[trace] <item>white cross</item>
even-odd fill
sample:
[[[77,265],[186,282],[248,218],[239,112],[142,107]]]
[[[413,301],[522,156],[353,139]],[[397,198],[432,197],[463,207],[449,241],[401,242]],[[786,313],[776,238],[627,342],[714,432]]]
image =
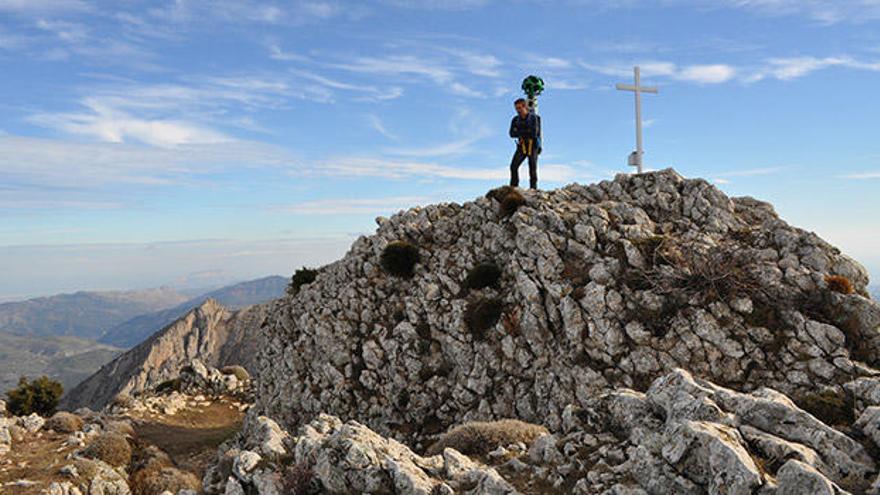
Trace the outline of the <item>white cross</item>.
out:
[[[640,67],[634,66],[634,85],[622,84],[617,84],[615,89],[625,91],[630,91],[635,93],[636,129],[636,151],[630,155],[629,165],[637,167],[638,174],[643,173],[643,166],[642,155],[644,154],[642,142],[642,129],[641,106],[641,93],[645,93],[658,94],[658,88],[654,87],[644,87],[640,85]]]

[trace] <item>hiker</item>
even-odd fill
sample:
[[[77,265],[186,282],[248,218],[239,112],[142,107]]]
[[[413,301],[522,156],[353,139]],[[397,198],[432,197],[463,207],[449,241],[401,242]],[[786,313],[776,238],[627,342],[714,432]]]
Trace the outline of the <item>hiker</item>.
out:
[[[518,187],[519,183],[519,168],[523,161],[528,157],[530,184],[530,189],[537,189],[537,158],[541,151],[541,123],[540,116],[531,112],[527,102],[524,98],[516,99],[514,104],[517,115],[512,119],[509,133],[511,138],[517,139],[517,147],[510,165],[511,180],[509,186]]]

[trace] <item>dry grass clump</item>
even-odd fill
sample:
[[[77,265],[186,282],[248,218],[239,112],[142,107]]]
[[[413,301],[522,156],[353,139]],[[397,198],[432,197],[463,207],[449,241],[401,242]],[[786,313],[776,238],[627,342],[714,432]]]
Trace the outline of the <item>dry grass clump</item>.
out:
[[[825,281],[829,290],[835,292],[847,295],[853,294],[855,292],[855,288],[849,279],[843,276],[837,275],[829,275],[825,277]]]
[[[114,467],[126,466],[130,463],[132,456],[132,449],[125,436],[118,433],[108,432],[97,435],[82,453],[82,456],[93,459],[98,459]]]
[[[399,240],[390,242],[383,251],[380,257],[380,263],[384,271],[391,275],[404,278],[409,278],[413,276],[415,266],[420,260],[420,255],[417,247],[406,241]]]
[[[135,495],[160,495],[165,492],[177,493],[182,490],[191,490],[198,492],[202,488],[201,483],[195,475],[172,466],[159,467],[143,469],[134,474],[131,479],[132,491]]]
[[[89,459],[78,458],[73,461],[73,463],[79,477],[84,480],[93,480],[100,471],[98,463],[93,460]]]
[[[287,467],[282,476],[281,482],[283,489],[283,493],[287,495],[312,495],[320,492],[319,482],[312,468],[306,464],[302,463],[297,463]]]
[[[134,399],[129,393],[121,392],[115,396],[111,402],[111,407],[128,408],[132,407],[134,404]]]
[[[843,393],[839,393],[832,390],[824,390],[819,392],[807,395],[796,401],[797,405],[823,422],[831,426],[846,427],[851,426],[855,420],[854,410],[852,398]]]
[[[485,332],[495,326],[502,314],[503,310],[503,304],[500,299],[494,298],[492,299],[481,299],[471,303],[467,306],[464,317],[467,326],[471,333],[481,339],[485,336]]]
[[[502,200],[500,205],[499,212],[502,217],[511,217],[520,207],[525,205],[526,201],[523,195],[518,191],[514,190],[506,195]]]
[[[502,269],[492,262],[484,262],[476,265],[469,271],[465,280],[465,286],[471,289],[482,289],[487,287],[496,286],[502,274]]]
[[[499,214],[503,217],[508,217],[515,213],[518,208],[526,204],[525,198],[515,187],[509,186],[503,186],[491,190],[487,192],[486,197],[493,200],[500,202]]]
[[[105,432],[110,432],[119,434],[124,436],[131,437],[135,437],[135,431],[130,421],[124,420],[115,420],[105,419],[100,422]]]
[[[76,415],[69,412],[62,411],[55,413],[55,414],[45,422],[44,427],[45,429],[54,431],[58,433],[73,433],[82,429],[84,423],[83,419]]]
[[[445,433],[428,449],[427,454],[432,455],[439,454],[446,448],[452,448],[466,455],[485,455],[499,447],[521,442],[529,446],[538,438],[549,433],[545,427],[513,419],[505,419],[491,422],[472,422],[457,426]]]
[[[226,366],[221,369],[221,372],[226,375],[235,375],[238,380],[243,382],[250,380],[250,375],[247,370],[243,367],[239,365],[232,365],[230,366]]]

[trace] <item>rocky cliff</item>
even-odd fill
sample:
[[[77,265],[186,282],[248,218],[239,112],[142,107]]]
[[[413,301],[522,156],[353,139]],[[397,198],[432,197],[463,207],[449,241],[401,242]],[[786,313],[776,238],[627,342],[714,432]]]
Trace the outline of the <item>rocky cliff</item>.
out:
[[[120,393],[133,394],[155,386],[164,381],[176,378],[182,368],[196,358],[211,366],[240,365],[250,370],[253,366],[257,349],[260,327],[271,303],[261,304],[233,312],[210,298],[175,322],[154,334],[144,342],[111,361],[65,396],[62,407],[72,409],[85,406],[100,409]]]
[[[814,234],[786,224],[769,205],[751,198],[730,198],[704,180],[686,180],[671,170],[641,175],[625,175],[593,185],[572,185],[555,191],[527,192],[511,201],[502,190],[465,204],[442,204],[404,211],[389,219],[379,218],[376,234],[358,239],[344,258],[323,268],[315,281],[280,302],[267,318],[268,345],[262,347],[255,371],[258,387],[256,409],[288,426],[297,426],[323,412],[362,422],[379,432],[419,444],[421,439],[468,420],[513,417],[560,429],[566,405],[581,403],[609,388],[624,387],[644,392],[654,379],[678,367],[717,384],[747,393],[768,386],[808,405],[818,396],[845,401],[845,383],[878,373],[880,306],[866,297],[866,269]],[[416,247],[419,260],[411,277],[391,276],[379,263],[387,245],[402,240]],[[485,287],[467,281],[476,266],[488,264],[500,270],[500,280]]]

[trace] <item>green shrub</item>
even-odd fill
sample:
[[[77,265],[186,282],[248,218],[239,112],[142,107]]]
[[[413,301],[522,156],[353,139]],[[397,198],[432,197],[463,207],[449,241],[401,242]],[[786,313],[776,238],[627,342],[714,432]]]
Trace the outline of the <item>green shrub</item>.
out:
[[[287,288],[287,293],[291,295],[296,295],[301,287],[307,284],[314,282],[317,276],[318,272],[317,270],[303,267],[295,271]]]
[[[420,260],[420,255],[417,247],[406,241],[392,241],[386,246],[380,258],[380,263],[384,271],[394,276],[408,278],[413,276],[415,266]]]
[[[63,391],[63,387],[60,382],[52,380],[45,376],[29,381],[25,377],[21,378],[17,387],[7,392],[7,408],[10,413],[17,416],[24,416],[35,413],[45,416],[51,416],[56,409]]]
[[[855,292],[853,285],[850,280],[843,276],[835,275],[830,275],[825,277],[825,281],[829,290],[847,295],[852,294]]]
[[[125,436],[117,433],[106,432],[97,435],[82,453],[84,457],[103,461],[112,467],[128,466],[132,457],[132,449]]]
[[[446,448],[452,448],[466,455],[484,455],[500,447],[504,447],[514,443],[521,442],[529,446],[538,438],[549,433],[545,427],[512,419],[505,419],[491,422],[470,422],[453,428],[441,436],[427,451],[428,455],[435,455],[440,453]]]
[[[526,200],[520,192],[513,190],[506,195],[501,201],[499,212],[502,217],[511,217],[518,209],[518,208],[526,204]]]
[[[481,289],[492,286],[496,286],[502,274],[501,269],[495,263],[489,262],[484,262],[475,266],[469,271],[465,280],[465,286],[471,289]]]
[[[45,422],[44,427],[45,429],[54,431],[58,433],[73,433],[82,429],[84,423],[83,419],[76,415],[65,411],[60,411],[55,414]]]
[[[503,304],[500,299],[495,298],[491,299],[483,299],[470,303],[467,308],[465,314],[465,320],[468,328],[473,334],[479,338],[484,338],[486,330],[491,329],[499,320],[503,310]]]
[[[244,367],[237,365],[232,365],[230,366],[226,366],[221,369],[221,372],[226,375],[235,375],[238,380],[243,382],[250,380],[250,376],[248,372]]]

